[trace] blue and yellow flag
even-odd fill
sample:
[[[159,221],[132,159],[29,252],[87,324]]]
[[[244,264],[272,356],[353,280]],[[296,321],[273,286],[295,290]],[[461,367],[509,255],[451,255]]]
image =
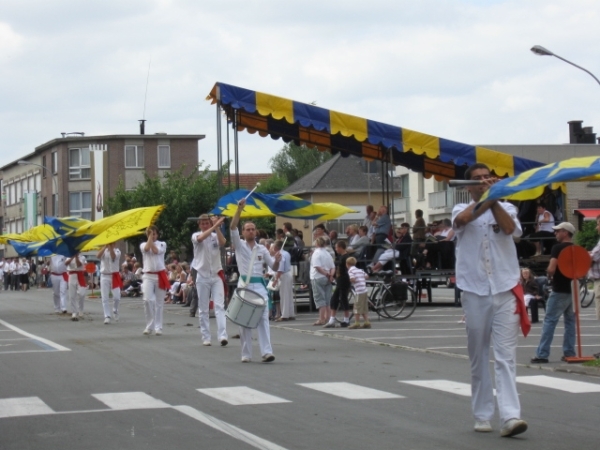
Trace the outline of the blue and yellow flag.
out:
[[[562,183],[580,181],[600,181],[600,157],[581,157],[568,159],[526,171],[517,176],[504,179],[493,185],[482,197],[481,201],[502,199],[515,200],[526,200],[535,199],[541,196],[546,186],[556,189]]]
[[[241,215],[242,218],[250,218],[279,216],[288,218],[292,218],[316,220],[332,220],[341,216],[347,213],[352,213],[356,211],[339,204],[333,203],[313,203],[288,194],[266,194],[254,192],[248,199]],[[218,201],[216,207],[210,212],[213,214],[233,217],[237,209],[237,203],[251,191],[240,189],[224,196]]]
[[[164,205],[150,207],[138,208],[126,211],[92,222],[85,220],[73,220],[79,218],[48,218],[48,225],[57,235],[49,239],[29,242],[18,242],[14,240],[8,241],[20,256],[49,256],[53,254],[59,254],[69,257],[78,252],[92,250],[107,244],[139,234],[156,220],[163,209]]]

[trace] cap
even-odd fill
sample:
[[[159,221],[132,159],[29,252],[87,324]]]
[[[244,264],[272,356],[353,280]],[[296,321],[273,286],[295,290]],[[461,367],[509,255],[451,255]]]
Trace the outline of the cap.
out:
[[[571,233],[571,234],[575,234],[576,233],[576,229],[575,228],[571,223],[567,222],[563,222],[556,226],[551,227],[555,230],[559,230],[563,229]]]

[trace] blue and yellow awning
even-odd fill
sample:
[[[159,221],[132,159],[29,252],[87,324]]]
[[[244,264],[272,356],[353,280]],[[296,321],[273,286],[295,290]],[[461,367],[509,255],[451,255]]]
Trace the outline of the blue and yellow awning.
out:
[[[464,172],[468,166],[477,162],[484,163],[500,177],[511,176],[544,165],[538,162],[484,148],[461,143],[403,128],[299,102],[218,82],[211,91],[207,99],[220,104],[231,120],[235,114],[238,129],[283,140],[323,151],[330,151],[334,154],[340,153],[344,156],[355,155],[370,160],[384,160],[422,173],[427,177],[434,175],[437,179],[462,179]]]

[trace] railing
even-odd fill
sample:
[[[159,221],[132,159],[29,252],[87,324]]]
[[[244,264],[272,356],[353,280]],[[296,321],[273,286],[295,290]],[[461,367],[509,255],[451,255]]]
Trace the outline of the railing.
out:
[[[410,211],[410,198],[408,197],[400,197],[393,200],[393,208],[394,214],[396,214]]]

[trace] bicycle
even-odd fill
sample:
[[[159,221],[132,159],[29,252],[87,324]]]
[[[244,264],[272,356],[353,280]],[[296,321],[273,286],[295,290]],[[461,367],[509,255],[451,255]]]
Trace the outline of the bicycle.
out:
[[[586,277],[579,279],[579,295],[582,308],[586,308],[590,306],[593,302],[595,297],[593,286],[593,280]]]

